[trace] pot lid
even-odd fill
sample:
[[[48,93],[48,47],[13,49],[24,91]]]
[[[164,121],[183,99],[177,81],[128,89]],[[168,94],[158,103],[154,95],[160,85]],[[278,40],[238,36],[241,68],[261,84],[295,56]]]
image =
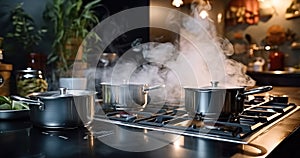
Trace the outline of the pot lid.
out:
[[[230,85],[219,86],[219,82],[217,81],[211,81],[211,86],[205,88],[212,89],[244,89],[245,87],[238,86]]]
[[[100,85],[115,86],[148,86],[150,85],[146,83],[134,82],[119,83],[113,83],[105,82],[101,82]]]
[[[211,82],[211,86],[207,86],[198,88],[187,87],[184,89],[192,89],[197,90],[195,89],[200,90],[222,90],[237,89],[243,89],[246,87],[236,86],[229,85],[223,86],[219,86],[219,82],[217,81],[211,81],[210,84]]]
[[[27,69],[21,70],[17,70],[17,72],[21,72],[30,73],[37,73],[40,71],[38,70],[33,69],[29,67]]]
[[[31,97],[35,97],[45,99],[53,99],[62,98],[71,97],[88,96],[93,95],[97,92],[92,91],[82,90],[69,90],[65,88],[59,88],[61,89],[57,91],[53,91],[41,92],[33,93],[29,96]]]

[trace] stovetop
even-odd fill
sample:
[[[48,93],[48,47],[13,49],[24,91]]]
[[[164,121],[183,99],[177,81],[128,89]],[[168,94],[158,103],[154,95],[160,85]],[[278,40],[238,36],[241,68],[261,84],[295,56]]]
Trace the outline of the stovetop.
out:
[[[134,128],[144,129],[164,132],[182,135],[216,140],[236,143],[247,144],[258,135],[277,122],[283,119],[296,110],[297,105],[288,102],[288,97],[279,97],[273,96],[269,97],[259,96],[249,96],[245,101],[243,112],[237,115],[220,115],[217,117],[213,114],[203,115],[199,114],[192,116],[185,110],[184,105],[171,105],[167,104],[161,105],[149,105],[144,109],[134,108],[118,109],[117,107],[109,108],[102,106],[104,110],[100,113],[96,113],[94,120],[112,123],[118,125]]]

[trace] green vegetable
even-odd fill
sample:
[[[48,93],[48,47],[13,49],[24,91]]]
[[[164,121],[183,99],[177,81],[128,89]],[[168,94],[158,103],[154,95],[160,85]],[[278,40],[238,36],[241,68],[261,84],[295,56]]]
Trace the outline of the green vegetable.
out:
[[[12,103],[12,110],[17,110],[28,109],[30,108],[26,105],[20,102],[16,101],[13,100]]]
[[[0,110],[18,110],[29,109],[29,106],[18,101],[12,100],[9,98],[5,96],[0,96]]]
[[[8,97],[4,96],[0,96],[0,104],[5,104],[3,103],[11,104],[11,101]]]
[[[0,110],[7,110],[11,109],[11,105],[7,103],[2,104],[0,106]]]

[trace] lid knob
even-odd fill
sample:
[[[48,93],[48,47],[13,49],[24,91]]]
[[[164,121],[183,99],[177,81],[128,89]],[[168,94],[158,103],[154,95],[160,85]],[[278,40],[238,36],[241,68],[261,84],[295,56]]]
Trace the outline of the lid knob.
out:
[[[67,88],[62,88],[64,87],[60,88],[59,87],[60,95],[66,95],[67,92]]]
[[[220,82],[217,81],[212,81],[210,82],[212,87],[218,87],[218,83]]]

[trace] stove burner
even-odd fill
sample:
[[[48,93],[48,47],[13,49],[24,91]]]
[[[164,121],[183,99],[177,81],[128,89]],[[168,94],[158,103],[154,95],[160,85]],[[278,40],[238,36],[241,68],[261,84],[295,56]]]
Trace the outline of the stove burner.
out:
[[[194,118],[192,119],[202,121],[208,120],[212,120],[226,122],[238,122],[239,120],[238,114],[220,113],[222,114],[208,113],[204,114],[200,113],[201,114],[195,114]]]
[[[270,99],[272,102],[279,103],[288,103],[288,96],[286,95],[272,95],[271,97],[270,95]]]
[[[118,110],[106,113],[106,117],[110,119],[108,120],[119,121],[114,123],[135,128],[141,128],[167,132],[184,135],[228,141],[242,143],[246,142],[250,136],[260,131],[260,129],[269,125],[273,122],[283,117],[297,107],[298,105],[279,102],[275,102],[274,99],[270,100],[263,97],[254,97],[255,100],[245,101],[245,110],[239,114],[223,114],[219,115],[211,113],[201,114],[195,114],[192,118],[182,106],[169,106],[171,105],[158,106],[159,109],[151,105],[142,111],[134,109]],[[99,116],[99,118],[105,118],[100,116]]]

